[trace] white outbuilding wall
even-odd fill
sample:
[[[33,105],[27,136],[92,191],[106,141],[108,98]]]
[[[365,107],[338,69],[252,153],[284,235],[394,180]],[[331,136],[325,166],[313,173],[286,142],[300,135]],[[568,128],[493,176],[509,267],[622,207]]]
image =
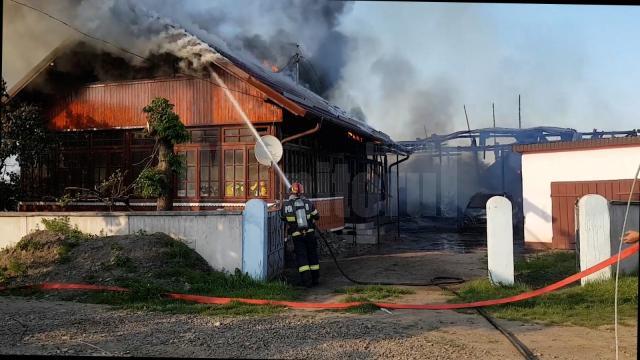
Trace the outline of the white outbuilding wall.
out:
[[[559,181],[583,181],[629,179],[633,178],[640,162],[640,145],[635,146],[616,147],[589,149],[571,149],[543,152],[524,153],[522,157],[523,209],[525,220],[525,243],[541,242],[551,244],[553,235],[552,226],[552,212],[551,183]]]

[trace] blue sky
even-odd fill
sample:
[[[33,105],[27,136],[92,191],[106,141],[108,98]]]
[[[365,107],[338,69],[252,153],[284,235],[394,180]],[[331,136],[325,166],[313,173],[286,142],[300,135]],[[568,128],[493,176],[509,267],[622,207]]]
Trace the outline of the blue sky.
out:
[[[413,67],[411,82],[402,95],[407,97],[421,89],[447,95],[442,101],[434,103],[446,114],[433,114],[434,118],[452,118],[449,124],[430,124],[429,119],[424,120],[430,132],[451,131],[466,127],[462,105],[466,104],[472,127],[491,126],[491,101],[496,104],[496,121],[498,126],[517,126],[517,95],[522,94],[523,126],[564,126],[584,130],[599,129],[620,130],[640,127],[638,97],[640,50],[640,7],[624,6],[411,3],[357,2],[351,12],[342,17],[340,29],[358,40],[358,45],[353,48],[340,93],[334,99],[339,103],[346,93],[364,108],[370,123],[400,139],[412,136],[397,125],[409,117],[403,109],[390,110],[380,87],[380,76],[370,70],[376,58],[394,56],[407,60]],[[415,101],[401,105],[404,109],[415,105]]]

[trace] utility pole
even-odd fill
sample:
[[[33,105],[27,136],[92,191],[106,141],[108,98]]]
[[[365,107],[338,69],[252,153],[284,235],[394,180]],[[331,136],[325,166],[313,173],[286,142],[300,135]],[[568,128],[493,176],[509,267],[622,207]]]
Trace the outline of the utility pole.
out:
[[[496,141],[495,130],[496,126],[495,115],[495,107],[493,102],[492,101],[492,105],[493,123],[494,132],[493,135],[494,141],[494,145],[496,145]]]
[[[301,55],[300,54],[300,44],[296,44],[296,69],[295,76],[296,84],[300,83],[299,82],[299,64]]]
[[[519,129],[523,128],[522,127],[521,116],[521,97],[519,93],[518,98],[518,113]]]
[[[471,133],[470,125],[466,109],[466,105],[463,104],[463,107],[465,115],[467,125],[469,133],[470,131]]]
[[[468,115],[466,110],[466,106],[467,105],[463,104],[464,114],[465,112],[465,117],[469,134],[471,135],[471,131],[470,124],[468,117]],[[475,137],[471,137],[471,144],[472,146],[476,146],[476,142]]]

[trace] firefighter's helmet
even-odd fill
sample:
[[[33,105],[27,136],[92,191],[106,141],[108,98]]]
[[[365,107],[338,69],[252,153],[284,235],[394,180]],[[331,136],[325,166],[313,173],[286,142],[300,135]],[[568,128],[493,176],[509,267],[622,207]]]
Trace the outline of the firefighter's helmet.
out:
[[[293,194],[297,194],[299,195],[304,193],[304,188],[302,184],[298,182],[294,182],[291,186],[291,193]]]

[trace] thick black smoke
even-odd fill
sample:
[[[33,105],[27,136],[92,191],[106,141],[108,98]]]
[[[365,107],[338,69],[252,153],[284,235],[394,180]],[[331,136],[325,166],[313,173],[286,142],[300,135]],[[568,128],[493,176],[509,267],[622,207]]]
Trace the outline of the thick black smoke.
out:
[[[65,21],[79,29],[146,57],[166,58],[167,52],[181,59],[179,66],[183,69],[195,70],[205,66],[216,54],[209,45],[232,51],[269,69],[274,66],[286,74],[292,75],[296,67],[292,65],[286,69],[282,69],[297,53],[301,59],[298,66],[300,83],[308,87],[322,96],[326,96],[340,78],[342,69],[346,63],[345,50],[348,39],[337,30],[340,17],[352,7],[349,2],[288,0],[284,1],[218,1],[212,2],[157,0],[63,0],[54,2],[38,0],[30,0],[29,4]],[[108,45],[92,42],[96,50],[92,53],[86,45],[83,49],[73,46],[68,53],[83,52],[88,64],[74,64],[66,70],[78,70],[82,76],[86,76],[85,65],[94,64],[95,78],[99,80],[118,79],[139,74],[138,67],[148,68],[147,60],[141,60]],[[113,66],[113,57],[125,59],[135,66],[133,72]],[[42,23],[42,32],[54,32],[46,21]],[[72,36],[78,41],[87,39],[76,33]],[[63,63],[75,63],[65,59]]]
[[[346,64],[346,50],[349,39],[337,29],[340,17],[352,8],[351,2],[335,1],[313,1],[297,0],[275,1],[218,1],[209,3],[205,6],[201,3],[185,2],[185,8],[177,11],[175,1],[141,1],[140,4],[177,23],[191,33],[205,41],[218,45],[218,38],[231,50],[251,58],[268,69],[276,68],[280,72],[293,76],[296,68],[291,60],[297,54],[301,56],[298,67],[299,79],[301,83],[325,98],[341,77],[342,70]]]

